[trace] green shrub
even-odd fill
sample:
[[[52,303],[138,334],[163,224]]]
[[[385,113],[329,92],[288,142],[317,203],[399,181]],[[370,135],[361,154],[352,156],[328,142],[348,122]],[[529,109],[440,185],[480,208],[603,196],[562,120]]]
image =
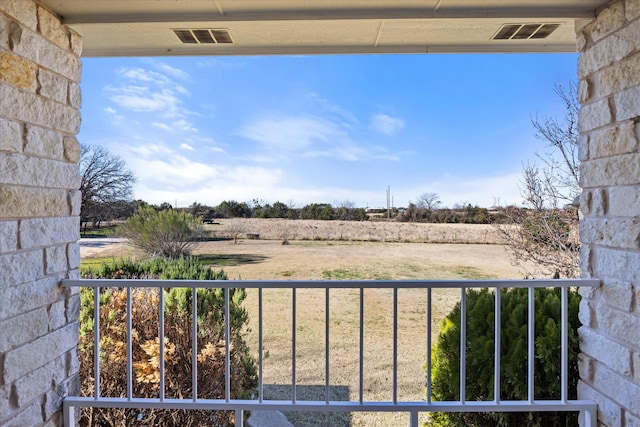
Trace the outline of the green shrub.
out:
[[[192,246],[203,237],[203,226],[201,220],[186,212],[169,209],[157,211],[151,206],[139,207],[135,215],[128,219],[126,223],[118,227],[118,233],[122,236],[128,238],[132,245],[141,249],[153,256],[161,256],[171,258],[178,258],[189,254]]]
[[[495,294],[485,289],[467,291],[466,400],[494,401],[494,314]],[[528,400],[527,385],[528,366],[527,361],[528,289],[501,290],[501,400]],[[559,289],[540,288],[534,291],[535,307],[535,335],[534,394],[536,400],[560,399],[561,340],[560,317],[561,298]],[[432,400],[437,401],[459,401],[460,319],[460,302],[441,323],[441,331],[432,352]],[[441,427],[450,426],[546,426],[577,425],[577,416],[571,413],[433,413],[432,425]],[[569,399],[575,399],[578,379],[577,356],[579,351],[578,326],[578,314],[579,297],[576,291],[569,290]]]
[[[198,398],[219,399],[225,397],[225,379],[224,290],[219,288],[198,289],[197,322]],[[164,291],[165,343],[165,392],[167,398],[190,398],[192,381],[192,288],[168,288]],[[132,327],[133,392],[136,397],[158,397],[159,391],[159,290],[150,288],[134,288],[132,292]],[[126,290],[119,288],[101,289],[100,302],[100,335],[101,395],[111,397],[125,397],[127,388],[126,361]],[[234,423],[234,411],[199,411],[84,408],[80,421],[83,426],[161,425],[165,426],[206,425],[226,426]],[[91,269],[83,269],[83,278],[112,278],[133,279],[146,278],[204,280],[227,280],[224,271],[215,272],[201,265],[194,258],[181,258],[176,260],[156,259],[142,262],[118,261]],[[245,289],[230,289],[230,313],[231,399],[249,399],[257,384],[255,363],[244,340],[248,315],[242,304],[246,296]],[[94,290],[84,287],[81,291],[80,337],[79,348],[81,391],[83,395],[93,395],[93,344]]]

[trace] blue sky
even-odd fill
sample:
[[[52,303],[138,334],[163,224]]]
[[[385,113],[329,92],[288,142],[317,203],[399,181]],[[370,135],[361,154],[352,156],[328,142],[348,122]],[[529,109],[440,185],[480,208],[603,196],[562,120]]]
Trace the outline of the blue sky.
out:
[[[502,204],[521,202],[518,185],[523,163],[535,162],[535,152],[545,152],[545,145],[536,138],[530,119],[537,114],[562,117],[562,107],[553,90],[555,84],[567,85],[575,79],[577,54],[488,55],[381,55],[222,57],[110,58],[84,59],[82,125],[79,139],[82,143],[100,145],[123,158],[138,178],[134,191],[135,198],[154,203],[168,202],[182,207],[197,202],[215,206],[223,200],[281,202],[300,207],[313,202],[339,204],[348,201],[362,207],[386,206],[386,188],[390,186],[395,206],[405,206],[427,192],[437,193],[445,206],[468,203],[489,207],[497,200]]]

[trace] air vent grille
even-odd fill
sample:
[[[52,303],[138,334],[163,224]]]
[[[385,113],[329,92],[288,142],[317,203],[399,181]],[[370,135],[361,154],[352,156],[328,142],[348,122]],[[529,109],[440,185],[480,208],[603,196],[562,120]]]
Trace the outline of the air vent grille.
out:
[[[501,27],[492,39],[495,40],[516,40],[539,39],[543,39],[547,37],[557,29],[561,24],[506,24]]]
[[[180,41],[184,44],[232,44],[233,40],[228,29],[174,29],[173,31]]]

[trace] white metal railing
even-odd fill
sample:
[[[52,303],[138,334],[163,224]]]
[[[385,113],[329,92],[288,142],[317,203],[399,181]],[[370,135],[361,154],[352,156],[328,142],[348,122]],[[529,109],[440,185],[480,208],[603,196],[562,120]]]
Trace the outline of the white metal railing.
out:
[[[132,280],[62,280],[62,286],[94,288],[94,396],[69,396],[64,399],[64,422],[67,427],[73,425],[75,418],[74,409],[80,407],[162,409],[219,410],[236,411],[236,425],[242,425],[243,411],[248,410],[351,412],[363,411],[406,412],[410,414],[410,426],[418,427],[418,414],[422,412],[582,412],[585,426],[596,427],[596,404],[591,401],[568,399],[568,289],[574,287],[595,287],[600,285],[600,280],[584,279],[546,280],[456,280],[434,281],[417,280],[401,281],[259,281]],[[162,288],[193,288],[192,311],[194,317],[192,335],[192,397],[183,399],[165,398],[164,351],[160,351],[160,392],[157,398],[136,397],[133,392],[131,322],[132,303],[131,288]],[[358,399],[351,401],[330,401],[330,359],[329,355],[330,293],[332,289],[359,289],[359,382]],[[298,289],[325,289],[325,399],[319,401],[299,400],[296,394],[296,293]],[[460,379],[458,401],[432,401],[431,394],[432,289],[460,289],[461,318],[460,347]],[[364,398],[364,292],[368,289],[393,289],[393,334],[392,399],[388,401],[369,401]],[[495,289],[494,401],[466,400],[466,291],[471,288]],[[263,397],[263,312],[264,308],[263,293],[264,289],[289,289],[292,293],[292,321],[291,376],[292,398],[288,400],[268,400]],[[423,289],[427,296],[426,319],[426,388],[425,399],[420,401],[405,401],[398,398],[398,289]],[[229,334],[230,292],[232,288],[258,289],[258,390],[256,400],[231,399]],[[529,288],[528,311],[528,399],[523,401],[500,400],[501,355],[500,338],[501,330],[500,289],[508,288]],[[225,397],[220,399],[203,399],[198,397],[197,370],[197,289],[218,288],[224,289],[225,305]],[[534,394],[534,288],[561,288],[561,395],[559,400],[536,400]],[[101,396],[100,381],[99,288],[127,288],[127,395],[123,398]],[[159,310],[159,334],[160,348],[164,349],[164,310]],[[163,308],[162,291],[159,304]]]

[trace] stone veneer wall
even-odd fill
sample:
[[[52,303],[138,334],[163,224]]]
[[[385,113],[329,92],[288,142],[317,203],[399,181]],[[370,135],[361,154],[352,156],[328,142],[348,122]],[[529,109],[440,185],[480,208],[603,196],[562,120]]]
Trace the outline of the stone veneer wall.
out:
[[[30,0],[0,0],[0,426],[62,426],[61,401],[64,396],[78,391],[76,343],[78,335],[79,296],[77,290],[68,290],[58,286],[61,278],[77,276],[79,265],[79,168],[80,148],[76,137],[80,124],[81,38],[61,25],[57,17]]]
[[[603,287],[597,290],[580,290],[583,297],[580,309],[582,349],[580,372],[579,397],[596,401],[599,405],[598,416],[599,425],[609,426],[640,427],[640,131],[640,0],[616,0],[600,12],[595,20],[577,29],[578,48],[581,53],[578,67],[579,83],[578,92],[582,107],[579,120],[582,197],[581,209],[584,216],[579,228],[583,247],[580,260],[583,276],[602,279]]]

